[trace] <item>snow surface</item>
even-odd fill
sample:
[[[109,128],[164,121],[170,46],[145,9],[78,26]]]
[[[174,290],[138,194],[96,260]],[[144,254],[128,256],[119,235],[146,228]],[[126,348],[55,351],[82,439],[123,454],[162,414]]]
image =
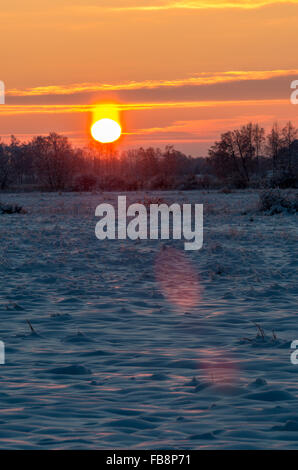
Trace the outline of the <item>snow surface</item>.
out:
[[[6,345],[6,365],[0,365],[0,448],[5,449],[201,449],[298,449],[298,366],[290,364],[291,342],[298,338],[297,309],[297,215],[281,214],[269,217],[255,211],[258,198],[257,192],[246,191],[229,194],[193,191],[153,193],[167,202],[204,203],[204,245],[200,251],[184,252],[183,241],[99,241],[95,236],[95,207],[102,202],[116,202],[116,193],[92,194],[1,194],[1,202],[21,204],[28,214],[0,215],[0,338]],[[129,202],[141,202],[153,194],[127,193]]]

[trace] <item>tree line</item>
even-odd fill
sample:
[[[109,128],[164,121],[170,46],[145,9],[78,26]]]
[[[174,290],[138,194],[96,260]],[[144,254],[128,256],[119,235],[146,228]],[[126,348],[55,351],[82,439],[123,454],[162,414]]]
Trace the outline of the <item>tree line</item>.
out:
[[[127,190],[150,189],[154,190],[185,189],[205,189],[224,186],[236,188],[274,186],[283,187],[297,187],[298,177],[298,129],[289,121],[283,128],[275,123],[268,133],[258,124],[250,123],[237,129],[223,133],[218,141],[211,146],[206,157],[192,157],[177,150],[172,146],[168,146],[163,150],[151,147],[127,150],[119,153],[112,144],[102,145],[95,142],[84,148],[74,148],[67,137],[54,133],[44,136],[33,137],[29,142],[22,142],[12,135],[9,143],[0,142],[0,190],[11,188],[49,190],[53,191],[72,190],[82,191],[95,189],[110,190]]]
[[[245,187],[260,183],[265,182],[267,176],[268,183],[274,186],[289,187],[297,185],[298,160],[298,129],[289,121],[284,127],[280,128],[276,122],[266,135],[265,129],[256,124],[250,123],[237,129],[222,134],[220,140],[216,142],[209,150],[209,161],[215,175],[221,180],[229,181],[237,187]]]

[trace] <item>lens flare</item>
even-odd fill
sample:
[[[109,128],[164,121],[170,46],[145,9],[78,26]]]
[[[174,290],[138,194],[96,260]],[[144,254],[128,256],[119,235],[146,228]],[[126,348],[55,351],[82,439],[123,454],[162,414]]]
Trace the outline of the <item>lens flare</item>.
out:
[[[155,275],[158,287],[161,292],[168,302],[180,310],[191,309],[199,304],[202,294],[202,288],[198,274],[195,268],[185,254],[173,248],[164,248],[157,256],[155,263]]]
[[[113,120],[108,118],[104,118],[99,120],[92,125],[91,130],[91,134],[94,139],[102,143],[110,143],[118,140],[121,135],[122,131],[121,127],[119,123]]]
[[[218,349],[210,348],[204,348],[199,351],[201,358],[199,361],[198,367],[209,383],[219,386],[231,386],[236,384],[240,379],[239,374],[239,370],[238,365],[234,359],[228,356],[226,351]]]

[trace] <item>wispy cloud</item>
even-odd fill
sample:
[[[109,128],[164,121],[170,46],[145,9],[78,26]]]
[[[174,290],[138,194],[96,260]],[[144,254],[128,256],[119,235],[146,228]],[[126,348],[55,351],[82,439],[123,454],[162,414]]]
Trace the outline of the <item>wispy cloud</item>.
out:
[[[88,93],[106,91],[119,91],[164,88],[176,88],[184,86],[199,86],[250,80],[268,80],[274,78],[298,75],[298,69],[292,70],[278,70],[256,71],[236,71],[216,72],[212,73],[208,72],[195,74],[191,77],[181,78],[169,80],[155,80],[133,81],[118,83],[81,83],[66,85],[55,85],[41,86],[23,89],[7,89],[6,96],[22,97],[29,96],[64,95],[73,95],[83,93]]]
[[[118,12],[133,11],[146,11],[179,10],[193,10],[216,9],[243,9],[250,10],[272,5],[297,4],[298,0],[237,0],[233,1],[225,0],[176,0],[160,1],[156,0],[154,5],[141,4],[137,1],[125,6],[117,4],[119,2],[110,2],[110,6],[96,6],[92,5],[86,6],[94,11],[97,10],[105,10]]]
[[[133,111],[159,109],[180,109],[203,108],[213,108],[232,106],[250,106],[279,105],[289,104],[289,100],[281,99],[275,99],[247,100],[233,100],[211,101],[188,101],[166,102],[138,103],[117,104],[118,111]],[[33,114],[58,114],[81,113],[88,113],[96,111],[96,105],[5,105],[0,107],[0,116],[10,115]]]
[[[139,136],[144,139],[148,136],[155,138],[165,135],[173,137],[173,136],[177,139],[188,137],[190,139],[194,138],[207,139],[213,138],[216,133],[223,132],[228,128],[236,128],[247,123],[247,122],[254,121],[265,123],[269,125],[274,121],[274,116],[269,114],[254,114],[250,115],[248,114],[240,115],[242,114],[230,118],[198,119],[175,121],[168,125],[161,127],[150,127],[131,130],[127,135],[131,135],[135,137]]]

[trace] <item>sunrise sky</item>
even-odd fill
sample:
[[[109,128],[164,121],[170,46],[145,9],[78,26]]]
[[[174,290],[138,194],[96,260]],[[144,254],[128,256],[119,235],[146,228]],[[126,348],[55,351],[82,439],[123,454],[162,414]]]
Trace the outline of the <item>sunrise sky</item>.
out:
[[[207,149],[220,133],[253,120],[267,127],[277,120],[282,124],[290,119],[298,126],[298,107],[290,103],[290,83],[298,77],[298,37],[297,33],[298,13],[298,1],[250,0],[182,0],[157,0],[150,2],[139,0],[26,0],[2,0],[0,21],[1,53],[0,79],[6,84],[6,104],[0,106],[0,135],[5,139],[11,134],[26,140],[35,135],[54,131],[68,135],[75,145],[83,145],[88,142],[87,124],[95,104],[109,101],[118,103],[126,135],[121,143],[122,147],[175,145],[175,147],[193,155],[204,155]]]

